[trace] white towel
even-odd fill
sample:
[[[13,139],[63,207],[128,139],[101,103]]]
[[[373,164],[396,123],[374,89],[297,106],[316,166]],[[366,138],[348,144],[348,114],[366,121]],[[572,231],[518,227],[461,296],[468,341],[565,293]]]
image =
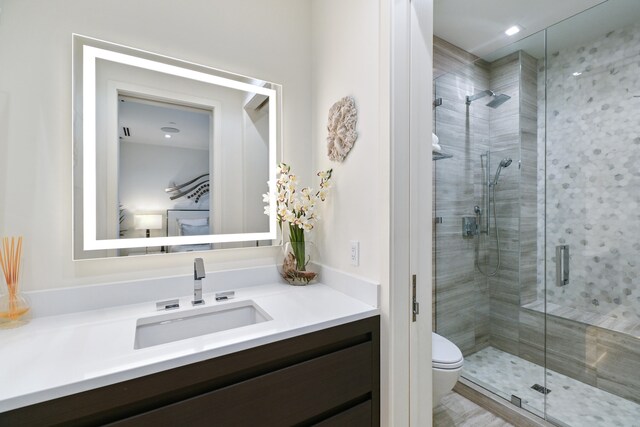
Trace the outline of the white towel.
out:
[[[437,153],[441,153],[442,149],[440,145],[439,144],[439,140],[438,136],[434,133],[432,133],[432,151]]]

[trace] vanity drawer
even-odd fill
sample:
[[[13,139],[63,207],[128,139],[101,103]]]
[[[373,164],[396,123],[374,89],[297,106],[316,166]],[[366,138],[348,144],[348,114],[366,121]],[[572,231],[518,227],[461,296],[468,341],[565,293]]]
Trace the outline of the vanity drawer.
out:
[[[109,424],[127,426],[154,425],[181,425],[187,427],[200,425],[219,426],[317,424],[323,425],[378,426],[380,402],[379,381],[380,340],[379,335],[379,315],[295,337],[107,386],[0,413],[0,425],[33,426],[95,426]]]
[[[373,425],[372,418],[372,400],[368,400],[316,424],[315,427],[333,427],[356,426],[369,426]]]
[[[339,351],[217,390],[112,424],[119,427],[130,426],[151,425],[156,426],[165,425],[212,426],[240,425],[253,426],[285,426],[302,424],[329,418],[345,407],[354,406],[363,401],[369,400],[372,388],[371,342],[367,342]]]

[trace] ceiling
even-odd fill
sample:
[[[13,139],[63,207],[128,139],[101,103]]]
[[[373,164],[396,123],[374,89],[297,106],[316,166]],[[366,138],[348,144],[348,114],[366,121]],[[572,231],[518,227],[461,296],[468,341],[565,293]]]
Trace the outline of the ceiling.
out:
[[[147,144],[190,149],[209,150],[210,111],[195,108],[120,96],[118,116],[119,135],[121,142]],[[177,133],[163,132],[161,127],[169,127],[179,129]],[[129,129],[130,137],[124,133],[124,126]],[[168,133],[172,138],[165,138]]]
[[[603,0],[434,0],[434,34],[443,39],[467,51],[490,61],[490,54],[499,49],[525,38],[567,18],[605,1]],[[514,25],[518,25],[523,28],[519,33],[510,37],[505,35],[503,31]]]

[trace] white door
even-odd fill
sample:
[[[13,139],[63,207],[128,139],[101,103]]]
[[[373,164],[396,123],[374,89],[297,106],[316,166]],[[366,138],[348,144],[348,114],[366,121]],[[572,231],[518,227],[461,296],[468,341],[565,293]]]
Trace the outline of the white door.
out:
[[[411,0],[410,40],[411,38],[410,94],[410,214],[411,222],[410,245],[411,295],[419,305],[411,308],[420,313],[412,317],[410,327],[410,426],[430,426],[432,422],[432,385],[431,341],[432,321],[431,311],[432,263],[432,159],[431,136],[432,128],[433,6],[433,0]]]
[[[431,353],[431,169],[432,34],[433,0],[390,0],[391,12],[391,171],[392,177],[391,200],[391,285],[390,302],[389,379],[387,401],[389,417],[382,422],[395,426],[432,426]],[[420,306],[420,313],[412,320],[412,276],[416,275],[416,296]]]

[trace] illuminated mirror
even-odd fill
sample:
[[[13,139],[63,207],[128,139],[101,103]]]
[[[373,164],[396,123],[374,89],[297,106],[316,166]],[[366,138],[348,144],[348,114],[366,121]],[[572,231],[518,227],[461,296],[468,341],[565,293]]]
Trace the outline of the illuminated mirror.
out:
[[[73,35],[74,159],[74,259],[114,256],[192,251],[271,244],[277,237],[275,212],[265,216],[262,195],[268,191],[267,182],[275,182],[280,121],[280,85],[82,36]]]

